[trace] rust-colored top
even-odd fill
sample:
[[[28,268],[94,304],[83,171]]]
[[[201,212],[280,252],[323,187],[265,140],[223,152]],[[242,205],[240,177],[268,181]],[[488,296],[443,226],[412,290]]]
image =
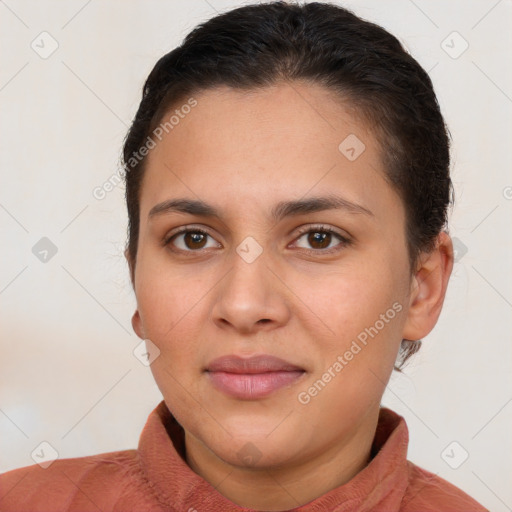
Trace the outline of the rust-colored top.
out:
[[[254,510],[236,505],[218,492],[206,481],[190,469],[184,458],[184,432],[162,401],[150,415],[140,437],[138,449],[127,450],[77,458],[58,459],[45,469],[37,465],[16,469],[0,475],[0,512],[122,511],[149,512],[237,512]],[[373,457],[370,463],[349,482],[332,490],[307,504],[291,510],[298,512],[357,512],[482,512],[487,510],[455,486],[407,461],[408,430],[404,419],[389,409],[382,407],[372,449]]]

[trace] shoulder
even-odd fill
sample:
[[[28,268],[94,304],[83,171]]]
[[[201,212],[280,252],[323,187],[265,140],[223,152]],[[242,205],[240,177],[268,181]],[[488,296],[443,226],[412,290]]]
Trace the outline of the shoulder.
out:
[[[0,475],[0,512],[64,510],[71,509],[74,503],[85,503],[84,510],[97,510],[103,504],[114,503],[123,487],[133,485],[140,473],[136,450],[125,450],[78,458],[58,459],[45,468],[36,464],[12,470]],[[85,505],[88,500],[89,505]]]
[[[445,512],[490,512],[463,491],[442,478],[408,461],[407,463],[409,483],[406,492],[402,501],[401,512],[431,512],[442,510]]]

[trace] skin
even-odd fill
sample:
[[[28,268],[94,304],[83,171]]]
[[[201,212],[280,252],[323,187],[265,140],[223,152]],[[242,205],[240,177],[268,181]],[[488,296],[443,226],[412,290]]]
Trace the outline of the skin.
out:
[[[381,398],[392,371],[402,338],[421,339],[431,331],[439,317],[453,263],[451,237],[441,232],[434,252],[422,254],[416,270],[409,272],[405,231],[405,210],[398,195],[385,180],[378,141],[350,107],[318,85],[285,82],[259,91],[244,92],[223,87],[195,94],[198,104],[148,155],[140,199],[140,233],[134,277],[137,308],[131,322],[137,335],[154,343],[161,352],[150,367],[167,405],[185,431],[187,461],[190,467],[236,504],[261,510],[284,510],[304,504],[349,481],[367,465],[378,418]],[[270,353],[306,370],[297,382],[259,400],[242,400],[227,396],[213,387],[203,370],[214,358],[232,354],[247,356]],[[297,397],[319,379],[365,328],[373,325],[396,302],[403,307],[307,405]],[[277,202],[329,195],[333,193],[366,207],[373,215],[331,209],[273,221],[268,213]],[[151,209],[159,203],[174,198],[201,199],[221,211],[221,219],[173,212],[148,217]],[[334,234],[323,244],[297,232],[298,228],[320,225],[331,227],[352,241],[345,246]],[[366,150],[353,162],[346,158],[337,147],[351,133],[365,143]],[[254,237],[264,252],[250,264],[235,251],[247,236]],[[191,225],[209,232],[201,244],[179,235],[166,246],[164,241],[180,227]],[[243,459],[250,445],[257,455]]]

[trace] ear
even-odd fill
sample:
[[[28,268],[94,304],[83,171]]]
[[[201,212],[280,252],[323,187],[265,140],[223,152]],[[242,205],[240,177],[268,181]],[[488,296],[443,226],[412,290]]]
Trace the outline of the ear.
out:
[[[431,252],[422,254],[414,277],[411,282],[411,291],[408,311],[402,337],[408,340],[419,340],[431,332],[437,322],[440,315],[453,265],[453,245],[450,236],[444,231],[437,236],[435,249]]]
[[[139,312],[137,308],[132,317],[131,324],[132,322],[132,328],[139,338],[145,339],[144,332],[142,325],[142,320]],[[127,261],[129,267],[130,275],[131,280],[133,288],[135,289],[134,275],[134,264],[131,258],[128,248],[125,248],[124,255]]]
[[[142,323],[142,320],[139,312],[137,308],[132,316],[131,324],[132,322],[132,328],[139,338],[143,340],[146,339]]]
[[[124,255],[129,267],[130,279],[131,279],[132,287],[135,289],[134,273],[135,269],[135,265],[130,255],[129,250],[127,247],[124,251]]]

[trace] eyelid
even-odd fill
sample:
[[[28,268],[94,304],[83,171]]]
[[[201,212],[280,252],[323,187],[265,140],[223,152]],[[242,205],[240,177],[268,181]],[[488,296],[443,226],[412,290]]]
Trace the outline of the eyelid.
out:
[[[324,231],[329,232],[335,234],[341,238],[347,239],[351,238],[349,234],[344,232],[328,225],[320,224],[306,224],[298,228],[298,236],[308,232],[317,230],[318,231]]]

